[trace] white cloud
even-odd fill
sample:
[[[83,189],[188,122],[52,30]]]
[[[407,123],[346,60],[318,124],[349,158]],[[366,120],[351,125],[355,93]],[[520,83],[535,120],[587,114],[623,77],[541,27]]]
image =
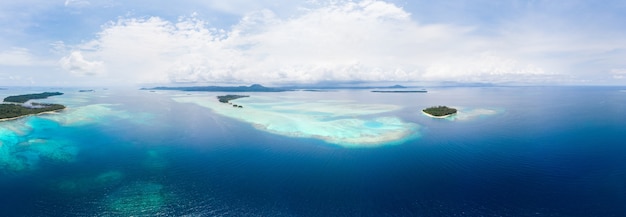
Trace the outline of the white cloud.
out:
[[[59,62],[62,68],[68,71],[73,74],[81,76],[90,75],[99,75],[103,73],[103,63],[99,61],[89,61],[84,58],[80,51],[73,51],[70,55],[62,58]]]
[[[0,65],[9,66],[25,66],[35,64],[36,61],[35,61],[33,56],[28,49],[15,47],[5,51],[0,51]]]
[[[435,80],[444,79],[461,81],[480,82],[511,82],[519,80],[523,80],[522,76],[539,76],[551,74],[538,67],[531,64],[524,64],[514,59],[501,57],[489,52],[473,55],[461,58],[446,58],[441,60],[444,62],[436,62],[429,66],[426,70],[424,77],[429,80]]]
[[[37,55],[33,54],[30,49],[18,47],[14,47],[8,49],[4,51],[0,51],[0,66],[4,66],[15,67],[15,66],[22,67],[46,67],[55,65],[54,61],[49,60]]]
[[[89,6],[90,4],[90,2],[86,0],[65,0],[64,6],[65,5],[67,7],[82,7]]]
[[[222,0],[200,0],[199,2],[206,5],[211,9],[233,14],[243,15],[252,11],[267,9],[289,13],[286,11],[293,11],[297,8],[303,3],[297,0],[257,0],[253,1],[245,0],[230,0],[226,1]]]
[[[342,1],[304,10],[302,15],[283,18],[266,9],[245,15],[239,23],[229,30],[213,29],[204,21],[194,17],[182,18],[175,23],[156,17],[142,19],[134,18],[123,18],[105,25],[96,39],[77,45],[68,45],[76,50],[60,61],[64,69],[78,75],[105,74],[122,82],[177,82],[310,83],[325,81],[410,81],[433,80],[474,81],[479,79],[495,82],[531,79],[554,73],[552,65],[529,56],[533,53],[546,51],[519,49],[517,44],[508,42],[514,37],[508,35],[488,36],[477,36],[474,27],[437,24],[420,24],[410,19],[411,15],[398,6],[381,1],[368,0],[358,2]]]
[[[626,78],[626,68],[619,68],[617,69],[611,69],[610,71],[614,79],[622,79]]]

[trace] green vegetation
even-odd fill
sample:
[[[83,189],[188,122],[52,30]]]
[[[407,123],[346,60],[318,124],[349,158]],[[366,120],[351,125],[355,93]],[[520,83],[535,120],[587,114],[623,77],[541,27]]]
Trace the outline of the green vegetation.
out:
[[[437,117],[440,117],[449,115],[457,113],[457,109],[452,108],[445,106],[433,106],[435,107],[430,107],[423,110],[422,111],[427,114]]]
[[[27,94],[23,95],[11,96],[4,98],[4,102],[19,103],[23,103],[21,104],[0,104],[0,119],[4,119],[15,118],[27,115],[38,114],[44,112],[55,111],[65,109],[64,105],[57,104],[37,103],[30,103],[30,105],[23,105],[28,101],[32,99],[44,99],[50,96],[62,95],[64,93],[56,92],[43,92],[45,93],[33,94]]]
[[[27,102],[28,100],[35,99],[43,99],[47,98],[51,96],[61,95],[64,93],[56,92],[43,92],[45,93],[33,94],[27,94],[23,95],[11,96],[4,98],[4,102],[23,103]]]
[[[225,103],[229,103],[230,100],[234,100],[239,98],[250,97],[247,95],[226,95],[222,96],[217,96],[219,102]]]
[[[13,104],[0,104],[0,119],[14,118],[27,115],[36,114],[44,112],[52,111],[61,110],[65,108],[65,106],[58,104],[50,104],[36,103],[32,103],[33,107],[26,107],[21,105]]]

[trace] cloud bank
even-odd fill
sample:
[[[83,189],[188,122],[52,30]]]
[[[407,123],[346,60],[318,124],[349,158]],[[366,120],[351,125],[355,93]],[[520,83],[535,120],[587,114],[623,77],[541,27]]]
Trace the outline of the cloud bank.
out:
[[[418,81],[502,82],[540,82],[550,77],[568,70],[568,61],[551,61],[549,54],[562,51],[562,46],[577,43],[576,39],[550,42],[559,35],[539,36],[535,29],[520,29],[514,33],[508,29],[492,34],[481,34],[475,26],[462,26],[447,24],[422,24],[412,19],[412,15],[399,6],[382,1],[366,0],[357,2],[341,1],[300,9],[301,13],[294,16],[282,17],[269,10],[260,10],[247,14],[235,25],[228,29],[212,28],[208,22],[194,16],[182,17],[176,21],[169,21],[159,17],[133,18],[127,17],[105,24],[95,39],[83,43],[67,46],[72,50],[59,61],[63,69],[76,75],[87,76],[94,75],[105,76],[123,83],[144,83],[219,82],[283,84],[328,82],[375,81],[409,82]]]

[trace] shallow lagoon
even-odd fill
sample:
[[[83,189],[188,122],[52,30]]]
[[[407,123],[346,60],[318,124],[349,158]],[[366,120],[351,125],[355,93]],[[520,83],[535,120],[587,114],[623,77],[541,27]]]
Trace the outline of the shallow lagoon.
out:
[[[64,88],[65,95],[51,98],[46,102],[67,104],[69,108],[61,114],[34,116],[0,124],[0,193],[8,196],[0,199],[0,211],[8,216],[75,215],[107,215],[278,216],[420,216],[623,216],[626,191],[626,148],[623,144],[626,96],[619,88],[494,88],[433,88],[426,94],[384,94],[353,90],[327,92],[247,93],[253,97],[233,101],[244,106],[240,111],[218,103],[215,97],[224,93],[120,90],[98,90],[92,93],[79,93]],[[434,105],[450,105],[460,109],[458,116],[448,119],[433,119],[421,114],[420,109]],[[345,138],[361,138],[350,133],[368,131],[378,143],[345,142]],[[613,115],[599,115],[594,112],[598,105]],[[407,134],[377,134],[381,128],[388,132],[411,132]],[[0,94],[12,94],[23,90],[9,90]],[[241,113],[253,110],[255,115]]]
[[[405,122],[394,116],[382,116],[381,114],[393,112],[402,108],[396,105],[376,104],[364,104],[348,100],[341,101],[337,100],[330,100],[308,97],[299,98],[279,96],[255,96],[231,101],[245,108],[235,108],[229,104],[216,102],[215,98],[200,95],[193,97],[178,97],[173,99],[178,102],[194,103],[211,109],[218,114],[233,118],[253,125],[257,129],[280,135],[292,137],[312,138],[347,147],[373,147],[382,145],[397,144],[407,140],[416,138],[418,134],[418,124]]]

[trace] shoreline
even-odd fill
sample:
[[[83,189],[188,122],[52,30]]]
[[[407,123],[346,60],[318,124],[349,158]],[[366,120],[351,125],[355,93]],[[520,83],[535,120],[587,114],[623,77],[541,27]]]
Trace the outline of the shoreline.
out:
[[[441,116],[435,116],[427,113],[422,110],[421,111],[422,113],[427,116],[432,118],[443,119],[444,119],[457,114],[458,112],[457,113]]]
[[[42,112],[34,114],[29,114],[15,117],[7,118],[0,118],[0,122],[10,121],[19,119],[24,118],[30,116],[45,114],[51,114],[58,113],[58,111],[61,111],[66,109],[67,108],[62,108],[64,109],[61,109],[49,111]]]

